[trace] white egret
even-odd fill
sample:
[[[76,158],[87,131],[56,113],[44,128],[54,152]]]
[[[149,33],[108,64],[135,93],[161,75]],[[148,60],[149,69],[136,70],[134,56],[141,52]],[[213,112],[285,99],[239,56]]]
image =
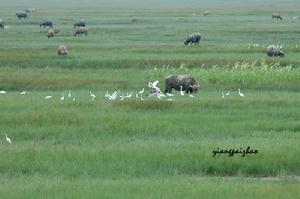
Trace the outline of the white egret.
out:
[[[111,95],[107,92],[109,91],[106,91],[105,97],[109,98],[110,96]]]
[[[133,94],[132,91],[130,94],[126,93],[128,94],[124,97],[128,98],[131,98]]]
[[[165,99],[168,101],[175,101],[175,99],[167,98],[169,99]]]
[[[157,80],[153,82],[148,82],[148,87],[153,88],[157,90],[161,90],[157,87],[157,84],[160,82]]]
[[[139,94],[142,95],[144,91],[144,87],[140,92],[139,90]]]
[[[226,96],[229,96],[230,94],[229,90],[226,94]]]
[[[0,94],[6,94],[7,92],[3,90],[2,91],[1,89]]]
[[[62,102],[64,99],[64,94],[62,92],[62,95],[60,99]]]
[[[71,90],[69,90],[68,96],[70,99],[71,95]]]
[[[225,97],[224,92],[222,92],[222,97],[224,100]]]
[[[195,97],[191,94],[190,93],[189,97],[193,98]]]
[[[243,93],[242,94],[239,87],[238,92],[241,97],[245,97]]]
[[[44,99],[51,99],[53,97],[51,96],[45,96]]]
[[[26,95],[26,91],[22,91],[21,93],[20,91],[20,95]]]
[[[170,97],[174,96],[174,95],[170,93],[166,93],[166,95]]]
[[[182,90],[182,85],[180,85],[180,92],[181,96],[184,96],[184,92]]]
[[[74,96],[73,99],[74,102],[76,100]]]
[[[5,134],[6,141],[10,144],[12,144],[12,143],[11,139],[6,135],[8,134]]]
[[[92,101],[94,101],[94,100],[96,97],[97,96],[90,91],[90,96],[92,97]]]

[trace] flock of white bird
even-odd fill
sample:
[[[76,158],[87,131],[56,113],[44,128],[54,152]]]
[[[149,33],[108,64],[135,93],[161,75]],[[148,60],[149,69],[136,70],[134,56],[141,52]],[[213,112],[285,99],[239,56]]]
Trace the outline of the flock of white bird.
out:
[[[159,81],[157,80],[153,82],[148,82],[148,87],[152,89],[151,93],[147,95],[151,98],[163,99],[163,98],[168,101],[174,101],[175,99],[173,94],[169,93],[164,94],[158,86]],[[112,100],[120,99],[122,101],[125,99],[134,97],[133,92],[128,93],[124,94],[119,91],[115,91],[111,94],[108,93],[108,90],[105,95],[106,98],[111,101]],[[135,98],[139,98],[140,100],[144,100],[143,95],[145,91],[145,88],[142,88],[140,91],[135,94]],[[89,93],[91,98],[91,102],[95,100],[96,99],[96,95],[90,91]],[[12,140],[5,133],[5,139],[7,143],[12,144]],[[72,101],[75,101],[77,99],[74,97],[72,97],[71,90],[69,90],[67,98],[72,98]],[[230,92],[228,90],[225,94],[223,90],[222,93],[222,97],[224,100],[225,96],[230,96]],[[238,95],[243,98],[246,96],[242,93],[240,87],[238,90]],[[48,100],[52,98],[54,96],[48,95],[44,97],[43,98],[43,99]],[[180,91],[180,95],[182,96],[186,95],[185,94],[183,90],[181,85]],[[63,92],[60,98],[60,101],[64,101],[65,99],[64,93]],[[26,91],[22,91],[21,93],[20,91],[20,95],[26,95],[27,93]],[[1,89],[0,94],[6,94],[7,92]],[[190,93],[188,96],[193,98],[194,96]]]

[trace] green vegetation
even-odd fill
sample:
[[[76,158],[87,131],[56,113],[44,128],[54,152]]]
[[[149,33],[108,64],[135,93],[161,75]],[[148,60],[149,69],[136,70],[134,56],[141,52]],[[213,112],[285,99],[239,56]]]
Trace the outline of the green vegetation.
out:
[[[284,4],[279,1],[223,1],[219,0],[203,1],[156,0],[147,3],[136,0],[116,1],[90,0],[85,3],[77,0],[54,1],[41,1],[26,0],[1,2],[1,15],[9,29],[0,30],[0,90],[6,90],[8,94],[0,94],[0,198],[223,198],[297,198],[299,194],[300,161],[299,157],[300,141],[300,64],[298,43],[300,20],[292,20],[289,16],[296,16],[300,6],[299,1],[287,0]],[[175,101],[150,99],[145,96],[151,91],[147,87],[148,81],[160,80],[159,86],[164,90],[164,78],[171,74],[193,74],[202,87],[193,99],[175,92]],[[110,101],[104,97],[106,92],[136,93],[145,87],[144,101],[134,97],[130,99]],[[222,153],[213,158],[213,149],[245,149],[249,146],[260,151],[255,155],[242,156],[238,153],[231,157]],[[40,28],[37,23],[51,17],[61,32],[51,40],[46,37],[47,28]],[[282,44],[287,57],[281,58],[268,58],[264,50],[269,43]],[[77,18],[84,18],[87,22],[89,30],[88,36],[73,37],[73,24]],[[203,38],[199,46],[184,46],[183,41],[191,32],[202,32]],[[28,6],[37,8],[37,13],[30,13],[30,20],[20,22],[13,14]],[[57,57],[57,46],[64,43],[69,49],[68,57]],[[271,19],[271,12],[280,12],[285,20],[277,21]],[[4,141],[5,132],[13,140],[11,145]],[[96,100],[91,102],[89,90],[97,95]],[[241,88],[246,97],[242,98],[238,95],[237,88]],[[259,47],[248,48],[248,43],[259,43]],[[138,16],[139,22],[131,23],[132,16]],[[203,10],[211,10],[208,16],[202,16]],[[43,100],[45,95],[53,95],[51,100]],[[72,98],[67,98],[68,90],[72,91]],[[222,92],[231,94],[222,99]],[[27,91],[26,96],[18,93],[23,90]],[[63,93],[66,100],[58,100]]]

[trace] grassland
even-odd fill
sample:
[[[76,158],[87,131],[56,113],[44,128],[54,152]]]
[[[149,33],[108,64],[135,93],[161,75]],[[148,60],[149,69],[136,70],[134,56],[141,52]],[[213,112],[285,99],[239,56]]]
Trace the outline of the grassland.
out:
[[[9,93],[0,95],[0,135],[3,139],[0,143],[0,198],[295,198],[299,196],[300,161],[299,157],[300,141],[300,81],[299,36],[300,20],[291,20],[289,16],[297,16],[300,5],[297,1],[218,1],[178,1],[156,0],[148,3],[132,0],[121,1],[89,0],[83,6],[81,1],[0,1],[1,18],[5,19],[8,30],[0,30],[0,89]],[[160,80],[160,87],[164,89],[164,78],[171,74],[193,74],[199,81],[202,89],[192,98],[175,93],[175,101],[148,99],[144,101],[135,98],[124,100],[109,101],[104,97],[105,91],[137,92],[142,88],[146,88],[148,81]],[[217,148],[246,148],[247,146],[259,150],[258,154],[244,157],[223,155],[213,157],[211,152]],[[54,39],[46,39],[47,30],[38,26],[38,22],[51,17],[61,31]],[[89,36],[73,37],[72,25],[77,18],[85,18],[89,28]],[[265,48],[270,43],[282,44],[286,53],[285,58],[268,58],[265,54]],[[183,42],[188,33],[202,32],[203,38],[199,46],[184,46]],[[18,21],[13,13],[26,7],[37,7],[37,13],[31,13],[28,21]],[[61,42],[69,48],[68,57],[57,57],[56,50]],[[279,12],[284,16],[284,21],[271,21],[271,12]],[[4,138],[6,132],[13,141],[12,145],[7,144]],[[92,91],[98,96],[92,103],[88,91]],[[242,89],[246,97],[241,99],[237,92],[238,87]],[[248,48],[248,43],[260,43],[259,48]],[[139,23],[131,23],[132,16],[139,16]],[[222,100],[221,93],[227,91],[231,93]],[[202,17],[203,10],[210,10],[210,15]],[[45,95],[53,95],[52,100],[43,100]],[[22,96],[18,92],[27,90],[27,95]],[[68,90],[72,90],[72,98],[67,97]],[[63,92],[67,100],[59,101]]]

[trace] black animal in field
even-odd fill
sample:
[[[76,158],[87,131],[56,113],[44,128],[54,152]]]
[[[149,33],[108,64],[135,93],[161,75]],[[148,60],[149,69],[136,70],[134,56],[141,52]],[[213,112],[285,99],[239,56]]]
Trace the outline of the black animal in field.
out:
[[[53,21],[49,19],[48,19],[44,21],[43,20],[40,24],[39,23],[40,27],[45,27],[43,28],[48,27],[52,28],[53,26]]]
[[[272,19],[282,20],[282,18],[280,14],[278,13],[272,13]]]
[[[16,13],[16,15],[18,18],[19,19],[24,19],[24,20],[28,18],[28,14],[24,11],[20,11]]]
[[[188,45],[190,42],[191,46],[192,44],[196,45],[196,44],[198,45],[201,39],[201,34],[199,33],[192,33],[192,34],[188,36],[186,40],[184,42],[185,45]]]
[[[0,19],[0,28],[3,28],[4,30],[4,20],[2,19]]]
[[[268,46],[266,52],[269,57],[274,57],[272,56],[277,57],[284,57],[284,53],[278,45],[276,45],[272,44]]]
[[[85,27],[86,25],[86,23],[84,19],[80,19],[76,21],[74,25],[74,28],[78,27],[76,28],[81,27]]]
[[[186,92],[187,93],[195,93],[198,91],[199,87],[199,85],[195,78],[190,75],[171,75],[173,76],[168,76],[165,80],[165,93],[171,93],[173,88],[174,89],[178,91],[180,91],[181,90]]]

